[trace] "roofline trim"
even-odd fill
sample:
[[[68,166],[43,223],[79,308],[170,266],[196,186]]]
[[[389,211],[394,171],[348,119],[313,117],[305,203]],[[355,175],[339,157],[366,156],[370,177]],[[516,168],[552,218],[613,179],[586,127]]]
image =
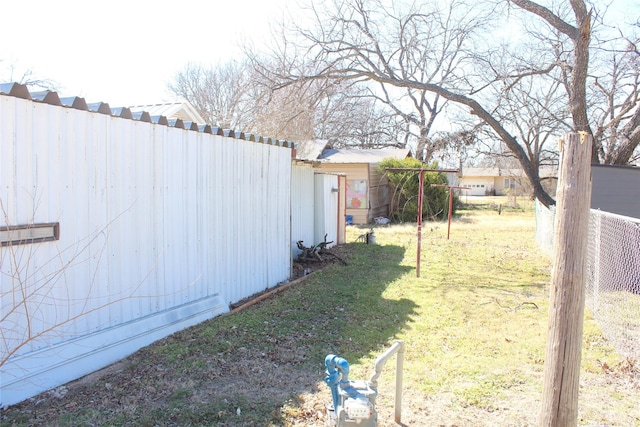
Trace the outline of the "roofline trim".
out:
[[[189,121],[185,122],[181,119],[168,118],[164,116],[152,116],[146,111],[139,111],[133,112],[127,107],[110,107],[108,103],[103,102],[87,103],[84,98],[76,96],[60,98],[57,92],[48,90],[30,92],[27,85],[14,82],[0,84],[0,95],[8,96],[27,100],[33,102],[46,104],[54,106],[108,115],[119,118],[145,122],[153,124],[220,136],[226,136],[231,138],[272,145],[293,149],[295,145],[293,142],[246,133],[230,129],[224,129],[204,124],[200,124]]]

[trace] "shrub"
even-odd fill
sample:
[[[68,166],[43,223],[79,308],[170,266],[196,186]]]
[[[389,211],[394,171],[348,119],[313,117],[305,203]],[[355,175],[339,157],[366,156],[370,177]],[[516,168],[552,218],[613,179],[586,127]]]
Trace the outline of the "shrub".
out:
[[[401,222],[417,220],[419,183],[419,173],[415,171],[387,171],[388,168],[419,169],[437,169],[438,165],[436,161],[427,166],[418,160],[413,158],[405,159],[385,159],[378,165],[380,172],[388,177],[390,189],[390,218]],[[440,220],[447,219],[449,190],[443,187],[433,187],[432,184],[448,184],[446,174],[437,172],[426,172],[424,177],[422,217],[428,220]],[[454,198],[454,213],[457,202]]]

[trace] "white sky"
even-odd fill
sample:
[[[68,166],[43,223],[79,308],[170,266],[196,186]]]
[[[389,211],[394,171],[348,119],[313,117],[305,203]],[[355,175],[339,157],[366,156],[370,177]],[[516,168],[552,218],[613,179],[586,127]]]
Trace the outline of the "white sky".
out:
[[[0,9],[0,82],[8,82],[11,77],[10,67],[15,66],[14,80],[18,80],[25,70],[31,70],[36,77],[53,80],[58,83],[60,96],[82,96],[89,102],[107,102],[112,107],[157,103],[172,100],[166,89],[167,82],[190,61],[208,64],[241,57],[240,42],[247,39],[258,45],[270,37],[269,22],[283,17],[283,7],[296,5],[294,0],[32,0],[3,0]]]
[[[269,22],[282,19],[286,7],[292,10],[296,9],[297,0],[0,0],[0,82],[11,81],[11,65],[16,68],[12,80],[19,80],[25,70],[31,70],[37,78],[54,80],[57,84],[60,96],[82,96],[89,102],[105,101],[112,107],[158,103],[172,100],[165,86],[189,61],[210,64],[243,56],[238,44],[244,40],[251,40],[256,46],[270,38]],[[638,6],[634,0],[615,0],[613,6],[637,12]]]

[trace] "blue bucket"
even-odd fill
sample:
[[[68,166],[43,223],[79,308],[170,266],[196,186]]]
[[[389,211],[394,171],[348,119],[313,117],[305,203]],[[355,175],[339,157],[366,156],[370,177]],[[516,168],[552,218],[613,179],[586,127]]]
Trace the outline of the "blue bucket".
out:
[[[353,223],[353,215],[346,215],[346,224],[348,225],[352,225]]]

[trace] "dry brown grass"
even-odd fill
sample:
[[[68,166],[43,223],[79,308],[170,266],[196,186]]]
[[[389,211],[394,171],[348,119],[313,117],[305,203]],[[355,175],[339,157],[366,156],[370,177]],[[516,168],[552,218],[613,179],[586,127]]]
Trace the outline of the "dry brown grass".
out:
[[[330,400],[329,390],[323,382],[323,358],[330,353],[340,354],[352,363],[352,379],[369,379],[375,358],[397,338],[406,343],[402,421],[406,426],[536,426],[541,389],[547,318],[547,285],[550,274],[549,259],[535,247],[533,213],[525,207],[502,209],[500,216],[493,205],[481,204],[460,211],[451,228],[451,239],[446,240],[447,223],[426,223],[423,230],[422,277],[416,278],[416,224],[401,224],[375,228],[378,246],[350,243],[340,253],[350,263],[347,267],[335,265],[272,297],[234,315],[218,318],[181,332],[144,349],[109,370],[6,409],[2,414],[3,425],[252,426],[325,426],[324,407]],[[587,426],[640,426],[638,402],[640,372],[633,362],[618,356],[586,313],[578,425]],[[389,364],[379,381],[379,426],[393,426],[393,363]],[[348,242],[354,242],[363,229],[349,227]]]

